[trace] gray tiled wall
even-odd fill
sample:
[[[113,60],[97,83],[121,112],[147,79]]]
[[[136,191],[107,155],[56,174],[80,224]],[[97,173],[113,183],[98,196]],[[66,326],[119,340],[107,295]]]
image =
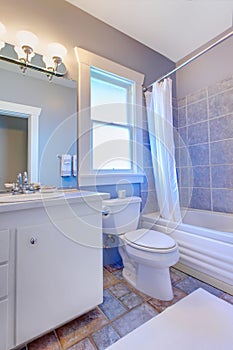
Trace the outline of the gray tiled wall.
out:
[[[181,206],[188,206],[194,208],[224,212],[233,213],[233,75],[227,79],[205,88],[177,101],[177,107],[174,111],[174,117],[176,152],[177,169],[179,181],[180,195]]]

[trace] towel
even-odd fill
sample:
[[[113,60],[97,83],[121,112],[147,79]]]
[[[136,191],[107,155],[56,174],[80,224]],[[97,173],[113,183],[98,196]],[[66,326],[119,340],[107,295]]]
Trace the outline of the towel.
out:
[[[63,154],[62,156],[61,154],[60,169],[60,176],[64,177],[67,176],[71,176],[71,155],[67,154]]]

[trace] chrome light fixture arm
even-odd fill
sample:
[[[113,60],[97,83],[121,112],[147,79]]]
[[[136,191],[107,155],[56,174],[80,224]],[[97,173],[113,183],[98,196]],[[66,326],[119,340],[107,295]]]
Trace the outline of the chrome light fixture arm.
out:
[[[29,68],[43,73],[44,73],[48,76],[52,76],[61,77],[65,75],[66,73],[67,72],[63,73],[59,72],[56,70],[49,68],[40,67],[32,64],[24,59],[20,59],[20,60],[5,56],[4,56],[0,54],[0,60],[15,64],[19,66],[22,70],[24,73],[28,67]]]

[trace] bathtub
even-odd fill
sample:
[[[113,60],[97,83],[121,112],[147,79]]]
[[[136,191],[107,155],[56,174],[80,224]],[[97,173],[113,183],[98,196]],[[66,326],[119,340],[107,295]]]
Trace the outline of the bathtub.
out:
[[[181,270],[199,279],[225,291],[233,295],[233,215],[207,211],[190,209],[186,211],[182,210],[182,223],[169,222],[161,218],[157,212],[142,215],[141,220],[142,227],[159,231],[171,235],[177,242],[179,246],[180,258],[176,267]]]

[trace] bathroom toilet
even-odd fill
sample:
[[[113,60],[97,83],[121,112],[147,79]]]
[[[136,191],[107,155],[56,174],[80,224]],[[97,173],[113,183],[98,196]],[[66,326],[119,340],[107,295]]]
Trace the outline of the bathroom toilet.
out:
[[[119,198],[107,200],[103,200],[103,233],[110,235],[117,235],[119,239],[119,244],[118,248],[124,265],[123,272],[123,276],[132,286],[146,294],[158,299],[167,301],[173,299],[173,294],[169,270],[169,267],[177,263],[179,256],[178,246],[175,240],[169,236],[163,233],[157,231],[145,229],[137,229],[140,216],[140,209],[141,197],[127,197],[122,199]]]

